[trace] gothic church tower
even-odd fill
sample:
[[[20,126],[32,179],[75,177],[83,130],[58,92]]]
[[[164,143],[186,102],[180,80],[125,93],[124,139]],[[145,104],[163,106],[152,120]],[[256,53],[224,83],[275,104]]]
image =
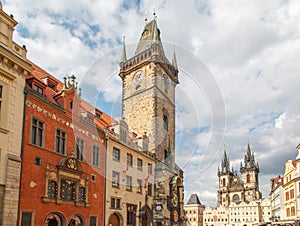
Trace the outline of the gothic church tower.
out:
[[[242,162],[240,168],[241,179],[235,170],[230,170],[230,163],[225,150],[224,155],[221,165],[221,169],[218,167],[219,186],[218,195],[218,206],[228,207],[232,202],[237,203],[243,201],[252,201],[261,198],[261,193],[259,190],[259,183],[258,178],[259,168],[258,163],[255,162],[254,154],[255,153],[251,152],[249,144],[244,158],[244,165]]]
[[[240,171],[242,175],[242,181],[244,182],[245,194],[245,199],[249,201],[250,201],[261,198],[261,193],[259,190],[259,183],[258,179],[259,167],[258,163],[255,162],[254,153],[252,152],[251,151],[249,143],[248,146],[247,151],[244,157],[244,166],[241,161]]]

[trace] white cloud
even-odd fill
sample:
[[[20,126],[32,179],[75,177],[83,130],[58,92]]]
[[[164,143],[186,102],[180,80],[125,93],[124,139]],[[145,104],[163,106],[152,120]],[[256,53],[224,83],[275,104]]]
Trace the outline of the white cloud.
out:
[[[212,136],[213,120],[222,119],[215,93],[220,89],[219,101],[225,103],[226,111],[226,130],[224,142],[230,159],[235,169],[239,168],[239,162],[243,157],[248,140],[260,166],[260,186],[265,196],[268,195],[269,178],[283,173],[284,162],[296,156],[295,146],[299,143],[300,95],[298,95],[300,80],[300,3],[296,0],[285,1],[273,0],[262,1],[258,0],[244,2],[228,0],[224,1],[210,0],[204,2],[194,1],[141,1],[139,7],[124,1],[52,1],[48,2],[23,0],[3,2],[3,8],[8,14],[12,13],[19,22],[14,37],[17,42],[27,46],[29,59],[60,78],[68,74],[74,74],[85,83],[81,85],[93,86],[96,92],[88,98],[94,102],[98,98],[115,106],[120,103],[121,81],[117,74],[121,37],[125,35],[128,49],[127,56],[132,56],[144,24],[144,12],[148,11],[148,19],[152,18],[151,12],[154,4],[156,9],[162,40],[166,42],[166,55],[171,56],[175,43],[181,83],[177,87],[177,116],[178,120],[177,161],[185,170],[186,200],[192,192],[198,192],[202,203],[212,206],[216,204],[218,182],[216,174],[223,154],[223,145],[217,145],[223,142],[222,133],[218,129],[218,136]],[[90,95],[91,90],[83,90],[83,95]],[[201,85],[195,82],[201,79]],[[211,87],[211,81],[217,86]],[[198,70],[200,64],[204,67]]]

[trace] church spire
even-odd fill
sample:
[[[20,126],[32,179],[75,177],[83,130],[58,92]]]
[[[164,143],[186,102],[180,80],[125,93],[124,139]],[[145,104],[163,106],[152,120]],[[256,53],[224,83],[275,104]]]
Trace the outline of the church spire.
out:
[[[224,150],[224,157],[221,164],[221,173],[230,173],[230,164],[229,160],[227,156],[226,150]]]
[[[250,145],[248,142],[247,149],[247,150],[244,157],[244,167],[241,162],[241,169],[250,169],[255,168],[259,169],[258,165],[259,164],[255,162],[255,159],[254,154],[251,150]]]
[[[123,47],[121,56],[120,63],[126,62],[127,61],[126,52],[125,40],[125,36],[123,36]]]

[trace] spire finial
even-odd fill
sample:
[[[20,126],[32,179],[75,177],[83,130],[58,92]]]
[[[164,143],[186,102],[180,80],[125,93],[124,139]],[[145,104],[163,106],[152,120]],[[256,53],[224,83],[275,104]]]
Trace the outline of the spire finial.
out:
[[[121,56],[120,63],[122,63],[127,61],[126,50],[125,40],[125,36],[123,36],[123,47]]]
[[[155,6],[153,6],[153,14],[155,21],[157,17]]]

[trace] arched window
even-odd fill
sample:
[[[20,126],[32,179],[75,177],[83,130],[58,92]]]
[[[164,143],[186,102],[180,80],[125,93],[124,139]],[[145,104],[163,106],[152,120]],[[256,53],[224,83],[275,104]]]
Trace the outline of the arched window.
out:
[[[226,186],[226,179],[224,177],[222,182],[223,186]]]
[[[247,181],[246,179],[247,183],[250,183],[250,174],[247,174]]]
[[[168,116],[167,115],[163,115],[163,126],[166,131],[168,131]]]

